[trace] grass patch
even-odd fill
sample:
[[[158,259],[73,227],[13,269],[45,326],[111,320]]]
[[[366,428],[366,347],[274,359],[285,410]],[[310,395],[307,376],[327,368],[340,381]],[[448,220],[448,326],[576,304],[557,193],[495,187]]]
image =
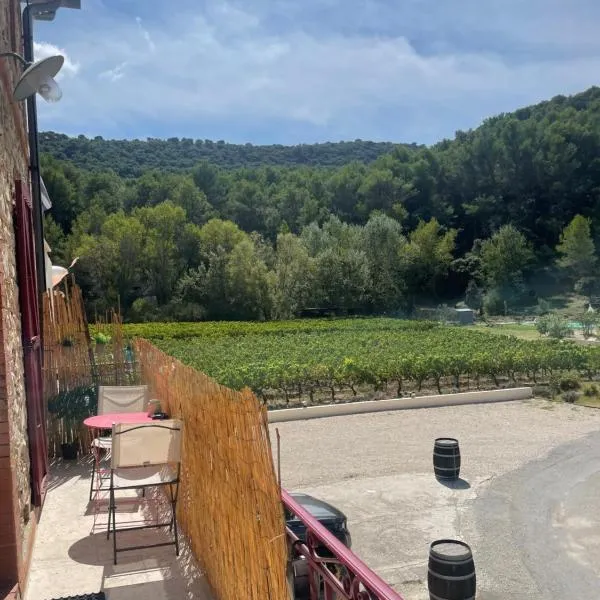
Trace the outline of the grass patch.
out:
[[[484,324],[478,324],[466,327],[469,329],[482,332],[493,335],[506,335],[515,337],[526,340],[536,340],[543,339],[536,329],[534,325],[530,324],[521,324],[516,323],[512,324],[501,324],[489,326]]]
[[[600,408],[600,397],[590,397],[582,396],[573,404],[580,406],[588,407],[593,408]]]

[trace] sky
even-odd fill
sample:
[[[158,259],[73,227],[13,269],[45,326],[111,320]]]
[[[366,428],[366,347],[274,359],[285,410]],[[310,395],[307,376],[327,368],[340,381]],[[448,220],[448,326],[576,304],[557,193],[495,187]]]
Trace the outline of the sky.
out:
[[[357,139],[430,144],[479,125],[484,118],[556,96],[580,92],[600,82],[600,1],[590,0],[81,0],[82,10],[59,9],[53,22],[35,22],[36,58],[59,52],[67,58],[58,79],[64,94],[59,104],[38,103],[40,130],[117,139],[183,137],[258,144],[294,144]]]

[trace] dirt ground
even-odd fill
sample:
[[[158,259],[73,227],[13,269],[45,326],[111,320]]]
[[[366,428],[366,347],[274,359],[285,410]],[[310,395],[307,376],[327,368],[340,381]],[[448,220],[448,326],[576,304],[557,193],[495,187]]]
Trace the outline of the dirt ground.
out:
[[[536,399],[529,401],[423,409],[328,418],[271,425],[281,433],[281,467],[283,484],[289,491],[304,491],[336,505],[347,515],[355,552],[407,599],[418,600],[428,598],[426,583],[428,547],[433,540],[448,537],[462,539],[472,546],[477,570],[478,600],[514,598],[549,600],[555,598],[596,597],[600,554],[600,523],[591,500],[600,489],[600,410]],[[459,438],[462,460],[461,480],[457,484],[442,485],[433,477],[432,454],[434,438],[446,436]],[[551,574],[546,567],[550,560],[554,566]]]

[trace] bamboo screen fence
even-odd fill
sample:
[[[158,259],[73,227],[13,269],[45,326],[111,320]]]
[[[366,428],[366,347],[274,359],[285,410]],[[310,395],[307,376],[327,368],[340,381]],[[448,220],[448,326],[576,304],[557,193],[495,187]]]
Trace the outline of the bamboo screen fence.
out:
[[[126,353],[126,344],[123,339],[120,317],[115,313],[106,316],[106,321],[96,326],[97,330],[104,334],[105,343],[95,343],[91,340],[81,291],[71,275],[52,291],[52,297],[49,292],[43,293],[43,387],[46,406],[59,405],[62,413],[70,416],[58,417],[51,412],[47,412],[48,447],[50,456],[54,457],[60,454],[60,444],[76,442],[81,448],[85,448],[87,432],[82,425],[83,418],[95,412],[95,404],[88,411],[76,394],[70,398],[63,398],[57,403],[56,398],[67,392],[82,390],[82,394],[95,389],[98,384],[113,385],[126,385],[136,383],[138,379],[135,363]]]
[[[53,291],[52,298],[47,291],[43,296],[44,390],[47,397],[72,386],[92,384],[92,368],[93,360],[83,305],[81,290],[75,285],[71,285],[67,282],[61,291]]]
[[[80,289],[72,281],[66,280],[59,288],[52,291],[52,297],[48,291],[43,296],[43,384],[45,404],[60,393],[93,384],[93,359],[81,293]],[[48,448],[52,457],[59,453],[61,443],[72,442],[80,439],[83,434],[82,424],[70,419],[58,418],[52,414],[47,414]]]
[[[286,580],[287,547],[280,494],[274,470],[269,439],[266,412],[250,390],[236,392],[220,385],[204,374],[166,355],[146,340],[136,340],[134,344],[143,380],[169,415],[183,419],[184,423],[181,494],[178,506],[178,520],[189,537],[195,556],[199,558],[216,596],[224,600],[285,600],[289,598]]]

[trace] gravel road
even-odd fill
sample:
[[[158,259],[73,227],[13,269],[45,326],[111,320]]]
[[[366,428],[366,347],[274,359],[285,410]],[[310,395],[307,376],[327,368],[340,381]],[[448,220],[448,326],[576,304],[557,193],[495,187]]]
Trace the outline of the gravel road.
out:
[[[348,416],[280,424],[283,485],[289,490],[304,491],[331,502],[347,513],[355,552],[408,600],[427,599],[426,568],[429,542],[442,537],[458,537],[471,545],[476,562],[479,600],[596,598],[600,587],[600,520],[595,500],[600,497],[600,410],[537,400],[426,409]],[[444,436],[459,438],[462,459],[461,482],[447,487],[434,480],[432,468],[433,439]]]

